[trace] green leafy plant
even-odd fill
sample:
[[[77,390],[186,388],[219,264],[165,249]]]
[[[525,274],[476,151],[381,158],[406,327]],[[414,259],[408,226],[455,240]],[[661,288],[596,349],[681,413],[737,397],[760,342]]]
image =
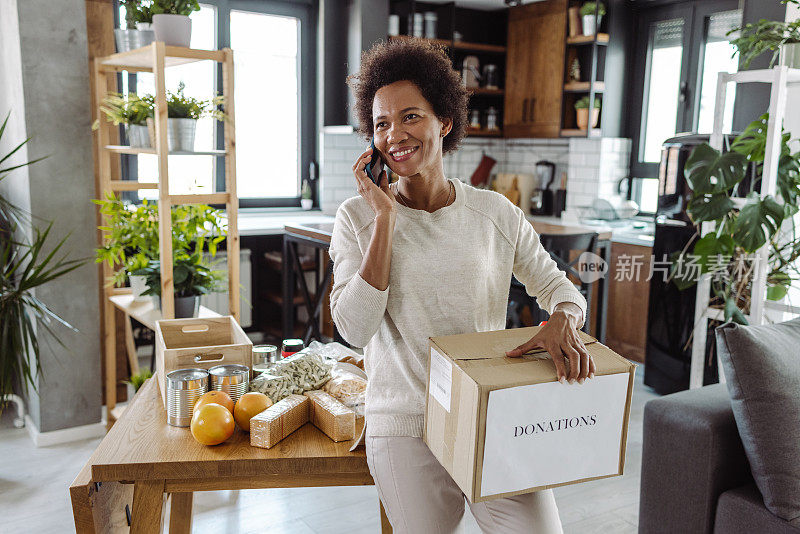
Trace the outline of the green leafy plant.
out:
[[[116,126],[120,124],[146,125],[146,118],[154,116],[154,107],[152,99],[142,98],[133,93],[129,93],[127,98],[119,93],[109,93],[103,100],[100,109],[106,116],[108,120]],[[92,129],[95,130],[99,128],[99,120],[95,120]]]
[[[590,104],[590,99],[587,94],[576,101],[574,105],[574,109],[588,109]],[[594,104],[593,108],[599,110],[601,107],[601,100],[595,96]]]
[[[217,120],[222,121],[227,119],[227,115],[216,107],[224,105],[224,96],[218,95],[208,100],[200,100],[184,95],[185,83],[181,81],[176,92],[167,91],[168,118],[183,118],[198,119],[204,116],[210,116]],[[153,95],[147,95],[144,97],[149,102],[154,102]]]
[[[583,16],[591,15],[595,15],[597,11],[600,18],[606,14],[606,10],[605,5],[601,2],[591,1],[583,3],[580,9],[580,15]]]
[[[94,251],[97,263],[106,262],[113,269],[117,269],[108,283],[122,286],[129,276],[146,267],[152,260],[159,259],[158,205],[144,199],[142,204],[136,205],[122,200],[111,194],[106,199],[92,201],[98,205],[107,225],[99,227],[103,233],[104,245]],[[171,211],[172,227],[172,249],[176,257],[207,251],[212,257],[216,255],[218,245],[225,237],[227,229],[223,219],[223,212],[206,205],[193,204],[173,206]]]
[[[743,66],[746,70],[755,58],[768,51],[773,52],[769,67],[772,68],[778,58],[781,45],[800,42],[800,19],[791,22],[775,21],[761,19],[756,23],[748,23],[742,27],[731,30],[725,35],[734,37],[730,41],[736,48],[743,62]],[[793,4],[800,5],[800,0],[780,0],[784,4]]]
[[[153,14],[173,14],[189,16],[191,13],[200,9],[198,0],[153,0],[151,8]]]
[[[120,0],[120,5],[126,9],[126,20],[128,29],[134,29],[136,23],[152,23],[152,17],[153,13],[151,9],[152,1],[144,2],[141,0]]]
[[[190,255],[182,255],[175,258],[173,265],[173,275],[174,293],[176,298],[205,295],[212,292],[224,290],[225,273],[204,264],[202,253],[195,253]],[[143,295],[161,295],[161,272],[159,260],[151,260],[145,268],[140,270],[135,274],[145,276],[147,288]]]
[[[130,385],[134,388],[134,392],[138,391],[145,381],[153,376],[152,371],[148,368],[143,368],[139,372],[134,374],[130,376],[128,380],[122,381],[125,383]]]
[[[49,223],[44,229],[34,228],[30,239],[18,239],[22,224],[32,225],[32,217],[0,194],[0,397],[12,394],[15,384],[22,386],[28,385],[36,390],[35,377],[41,373],[39,336],[46,331],[59,345],[64,346],[52,326],[57,323],[71,330],[77,331],[35,295],[36,288],[53,281],[82,266],[87,261],[69,259],[67,253],[61,253],[68,237],[53,244],[50,235],[53,223]],[[14,170],[30,165],[45,158],[40,158],[17,165],[3,167],[4,163],[28,142],[29,137],[0,158],[0,182]],[[10,111],[0,127],[1,141],[10,115]],[[5,404],[0,401],[0,413]]]
[[[705,144],[697,146],[686,161],[685,172],[692,191],[687,210],[698,232],[685,248],[673,258],[671,279],[681,289],[693,286],[698,272],[685,269],[693,260],[701,273],[711,273],[712,306],[722,308],[726,319],[747,325],[746,316],[750,307],[750,293],[756,269],[753,253],[766,244],[769,248],[767,275],[767,299],[779,300],[784,297],[793,281],[800,278],[796,262],[800,254],[800,238],[797,234],[793,216],[797,213],[800,196],[800,152],[793,154],[789,146],[790,134],[782,133],[777,182],[778,197],[767,195],[763,199],[755,189],[762,176],[766,145],[768,114],[764,114],[733,141],[730,152],[722,153]],[[703,222],[714,222],[717,230],[700,238],[699,230]],[[745,197],[743,204],[738,210],[732,197]],[[692,244],[695,248],[691,254],[687,251]]]

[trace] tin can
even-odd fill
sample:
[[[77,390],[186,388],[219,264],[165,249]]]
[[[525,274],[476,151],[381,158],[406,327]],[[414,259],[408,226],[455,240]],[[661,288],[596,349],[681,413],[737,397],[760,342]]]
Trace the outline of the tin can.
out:
[[[301,351],[305,347],[302,339],[284,339],[282,345],[281,356],[285,358],[295,353]]]
[[[261,345],[254,345],[252,349],[253,360],[253,378],[262,372],[266,371],[270,363],[277,362],[280,358],[278,348],[276,345],[263,344]]]
[[[189,368],[172,371],[166,375],[166,387],[167,423],[172,426],[185,427],[190,426],[193,407],[198,398],[208,391],[209,374],[207,370],[196,368]]]
[[[210,389],[227,392],[235,404],[247,390],[249,384],[250,370],[248,366],[236,364],[230,364],[226,365],[220,365],[210,368],[208,372],[210,379]]]

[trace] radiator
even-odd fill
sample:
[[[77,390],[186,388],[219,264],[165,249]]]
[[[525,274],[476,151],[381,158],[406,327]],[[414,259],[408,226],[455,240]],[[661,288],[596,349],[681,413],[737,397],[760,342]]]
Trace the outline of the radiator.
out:
[[[248,249],[240,249],[240,318],[239,322],[242,327],[248,327],[252,325],[252,283],[251,260],[251,251]],[[201,296],[201,305],[202,305],[222,315],[229,315],[228,296],[228,292],[224,291]],[[220,251],[215,258],[206,257],[206,261],[211,261],[215,266],[215,268],[227,272],[227,259],[225,251]]]

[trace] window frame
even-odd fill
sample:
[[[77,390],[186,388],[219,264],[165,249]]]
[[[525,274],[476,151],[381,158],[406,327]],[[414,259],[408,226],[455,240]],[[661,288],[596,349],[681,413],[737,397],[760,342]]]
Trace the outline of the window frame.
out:
[[[689,2],[675,2],[646,8],[636,12],[636,34],[632,42],[634,50],[645,50],[645,54],[635,54],[632,89],[632,103],[627,120],[627,135],[632,141],[628,190],[629,199],[638,198],[635,193],[641,190],[641,184],[635,183],[640,180],[657,179],[659,163],[639,162],[639,150],[643,148],[645,117],[645,95],[648,91],[651,55],[650,26],[660,21],[680,18],[684,20],[683,43],[683,52],[679,90],[683,97],[679,96],[676,124],[676,133],[694,131],[699,120],[701,87],[697,85],[702,76],[707,18],[715,13],[740,9],[738,0],[694,0]]]
[[[315,207],[319,206],[318,180],[310,180],[310,169],[316,165],[318,129],[317,124],[317,40],[318,0],[199,0],[203,4],[213,5],[216,10],[216,49],[230,48],[230,11],[235,10],[297,18],[300,22],[300,43],[298,97],[298,146],[299,152],[298,195],[289,197],[273,197],[239,198],[239,208],[300,207],[300,192],[303,181],[309,181],[314,191],[312,195]],[[225,191],[225,156],[214,157],[214,191]],[[137,157],[122,155],[122,179],[138,180]],[[217,122],[215,133],[215,142],[217,149],[224,150],[224,123]],[[222,87],[222,65],[216,63],[215,91]],[[136,73],[129,73],[129,91],[136,91]],[[119,0],[114,0],[116,19],[119,11]],[[115,27],[120,27],[117,19]]]

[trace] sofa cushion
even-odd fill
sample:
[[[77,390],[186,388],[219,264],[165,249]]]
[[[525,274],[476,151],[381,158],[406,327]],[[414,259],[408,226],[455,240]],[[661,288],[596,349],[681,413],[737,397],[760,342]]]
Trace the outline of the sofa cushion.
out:
[[[720,497],[717,506],[714,534],[749,534],[758,533],[783,534],[800,534],[800,529],[777,517],[765,508],[761,495],[753,483],[745,486],[726,491]]]
[[[787,322],[773,325],[743,326],[730,323],[719,327],[716,332],[717,348],[724,369],[734,415],[753,476],[766,506],[771,512],[795,526],[800,527],[800,426],[800,318]]]

